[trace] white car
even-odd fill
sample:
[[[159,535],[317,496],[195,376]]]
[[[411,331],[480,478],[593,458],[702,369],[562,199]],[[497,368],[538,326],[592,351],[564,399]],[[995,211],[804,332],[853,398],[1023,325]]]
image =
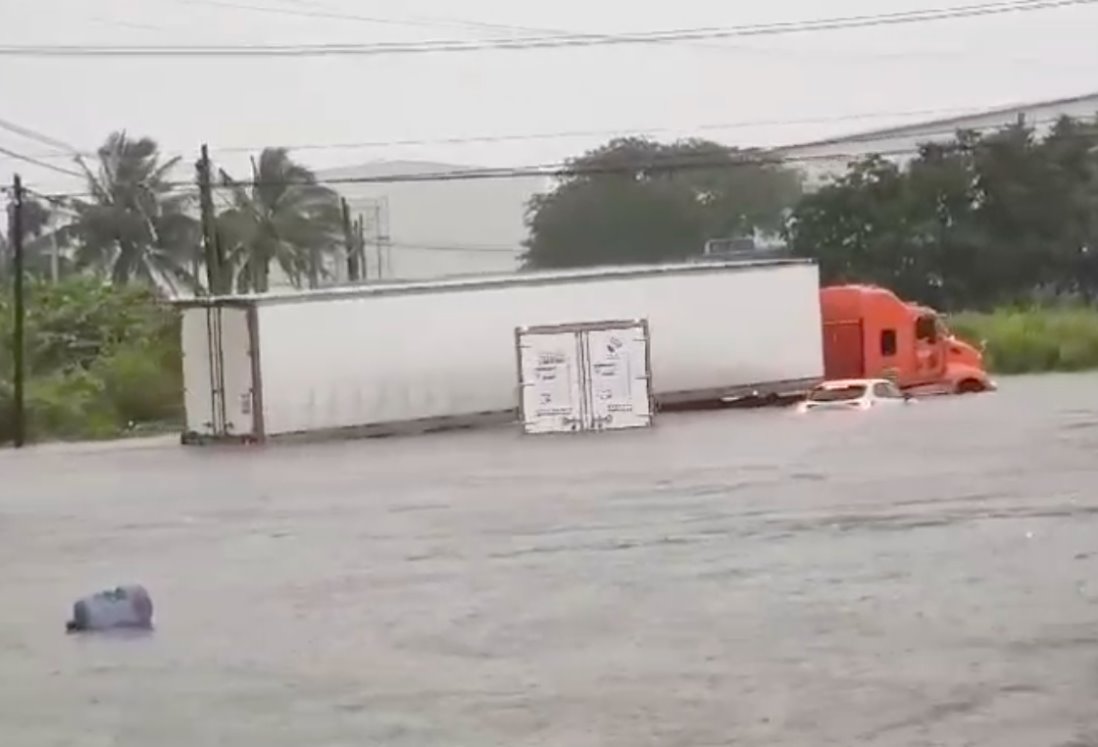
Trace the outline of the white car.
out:
[[[914,400],[903,392],[889,379],[847,379],[824,382],[809,392],[805,400],[798,405],[798,411],[802,413],[817,410],[866,410],[880,406],[906,405]]]

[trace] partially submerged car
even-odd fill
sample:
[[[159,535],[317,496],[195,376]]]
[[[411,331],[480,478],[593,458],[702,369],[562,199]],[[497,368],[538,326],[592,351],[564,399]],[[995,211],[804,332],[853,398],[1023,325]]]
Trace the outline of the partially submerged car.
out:
[[[810,391],[805,400],[798,404],[798,411],[803,413],[818,410],[866,410],[879,406],[905,405],[915,400],[900,390],[895,383],[887,379],[844,379],[824,382]]]

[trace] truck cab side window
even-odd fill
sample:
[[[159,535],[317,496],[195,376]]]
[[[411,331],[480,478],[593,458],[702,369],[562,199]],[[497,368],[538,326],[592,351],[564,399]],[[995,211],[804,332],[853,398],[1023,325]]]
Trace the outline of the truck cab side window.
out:
[[[936,317],[932,316],[922,316],[917,319],[915,325],[915,335],[917,340],[935,344],[938,340],[938,321]]]
[[[885,329],[880,334],[880,352],[883,357],[891,357],[895,355],[897,351],[897,342],[896,331],[893,329]]]

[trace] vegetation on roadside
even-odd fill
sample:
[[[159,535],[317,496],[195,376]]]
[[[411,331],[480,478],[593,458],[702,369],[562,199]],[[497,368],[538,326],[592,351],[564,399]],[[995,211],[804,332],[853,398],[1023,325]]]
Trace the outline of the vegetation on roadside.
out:
[[[974,312],[960,313],[949,318],[950,326],[959,337],[975,343],[986,342],[986,355],[989,367],[996,372],[1007,374],[1098,369],[1098,309],[1082,306],[1056,306],[1052,307],[1006,308],[986,313]]]
[[[28,432],[32,439],[88,439],[114,437],[135,431],[178,422],[183,407],[178,317],[145,286],[115,288],[94,278],[76,276],[56,284],[34,281],[28,287],[26,380]],[[12,313],[10,292],[0,293],[0,443],[12,438]]]

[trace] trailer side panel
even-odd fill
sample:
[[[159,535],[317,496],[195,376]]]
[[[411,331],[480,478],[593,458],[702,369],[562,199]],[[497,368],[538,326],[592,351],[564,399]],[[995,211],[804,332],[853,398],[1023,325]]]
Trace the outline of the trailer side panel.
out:
[[[264,303],[258,306],[265,427],[269,435],[364,427],[381,424],[481,416],[515,410],[517,404],[514,329],[520,326],[556,325],[611,318],[648,318],[650,326],[653,387],[657,402],[718,397],[741,386],[819,380],[823,370],[817,267],[810,264],[788,264],[706,272],[662,273],[573,283],[500,285],[472,290],[440,288],[431,292],[336,298],[307,303]]]

